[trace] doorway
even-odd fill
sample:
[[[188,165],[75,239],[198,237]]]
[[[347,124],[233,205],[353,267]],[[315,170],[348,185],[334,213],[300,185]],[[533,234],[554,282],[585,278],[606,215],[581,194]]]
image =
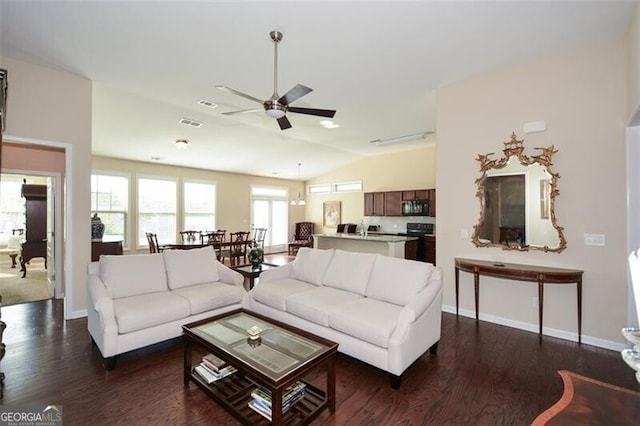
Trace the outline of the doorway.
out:
[[[32,171],[11,171],[7,170],[0,175],[0,293],[3,297],[3,305],[9,305],[31,302],[55,297],[62,298],[62,286],[56,278],[57,272],[61,270],[61,264],[56,255],[56,228],[60,228],[58,218],[62,215],[58,212],[59,184],[60,178],[58,174]],[[38,188],[42,189],[39,199],[33,199],[23,191],[23,184],[27,184],[29,188]],[[21,261],[24,242],[26,256],[23,270]]]
[[[267,228],[264,244],[264,249],[265,253],[274,253],[286,251],[287,239],[288,209],[287,200],[287,188],[261,187],[251,187],[251,218],[252,228]]]

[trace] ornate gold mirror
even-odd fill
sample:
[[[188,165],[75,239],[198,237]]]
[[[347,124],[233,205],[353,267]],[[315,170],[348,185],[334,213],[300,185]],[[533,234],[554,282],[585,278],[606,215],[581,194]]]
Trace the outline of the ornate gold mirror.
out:
[[[554,207],[559,192],[557,188],[557,179],[561,176],[551,170],[553,154],[557,152],[553,146],[545,148],[534,148],[541,153],[530,157],[524,154],[523,140],[518,140],[514,132],[510,141],[504,143],[504,158],[496,159],[489,158],[495,153],[480,155],[475,159],[480,162],[480,177],[476,179],[478,200],[480,204],[480,216],[472,236],[472,242],[479,247],[500,247],[506,250],[560,252],[567,247],[562,227],[557,224]]]

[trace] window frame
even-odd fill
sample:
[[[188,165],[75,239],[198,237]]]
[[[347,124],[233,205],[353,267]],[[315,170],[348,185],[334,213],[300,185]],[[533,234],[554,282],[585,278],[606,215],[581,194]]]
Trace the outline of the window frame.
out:
[[[180,186],[179,183],[179,178],[164,175],[138,174],[136,177],[136,224],[137,232],[135,249],[144,249],[149,247],[146,239],[139,240],[138,238],[143,231],[141,224],[141,220],[142,214],[149,214],[141,211],[141,191],[140,180],[152,180],[170,182],[174,183],[174,205],[175,209],[173,213],[174,222],[173,224],[174,232],[169,241],[158,241],[162,244],[169,243],[175,243],[176,241],[178,231],[177,231],[180,207],[179,195]],[[172,213],[163,213],[158,216],[169,215]]]
[[[125,178],[127,181],[126,211],[122,212],[124,215],[123,249],[129,249],[131,246],[131,213],[132,181],[130,173],[117,171],[98,169],[91,169],[90,179],[93,179],[93,176],[118,177]],[[91,215],[97,212],[99,217],[101,213],[109,214],[116,213],[120,211],[108,210],[110,211],[100,210],[95,210],[91,209],[91,204],[93,200],[93,193],[91,186],[91,181],[90,184],[90,207]]]

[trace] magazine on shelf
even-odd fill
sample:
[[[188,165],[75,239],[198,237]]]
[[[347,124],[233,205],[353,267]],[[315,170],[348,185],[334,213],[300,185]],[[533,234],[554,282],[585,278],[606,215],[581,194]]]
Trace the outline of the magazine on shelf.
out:
[[[215,355],[211,353],[209,353],[202,358],[202,363],[203,363],[213,371],[217,371],[227,365],[225,361],[224,361]]]
[[[195,367],[195,371],[209,384],[228,376],[238,371],[232,366],[227,366],[217,371],[213,371],[203,362]]]
[[[282,409],[285,411],[298,400],[303,397],[306,389],[306,383],[299,381],[293,385],[284,390],[283,396]],[[272,398],[271,393],[269,390],[262,387],[258,387],[252,391],[251,395],[254,401],[264,407],[265,409],[270,411],[272,406]]]

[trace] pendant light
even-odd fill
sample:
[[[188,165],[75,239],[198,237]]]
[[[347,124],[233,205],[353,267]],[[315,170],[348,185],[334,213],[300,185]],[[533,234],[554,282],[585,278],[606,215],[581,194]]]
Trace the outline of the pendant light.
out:
[[[301,194],[299,191],[297,195],[297,200],[292,200],[290,204],[293,205],[302,206],[306,205],[305,199],[301,198]],[[300,180],[300,169],[301,163],[298,163],[298,180]]]

